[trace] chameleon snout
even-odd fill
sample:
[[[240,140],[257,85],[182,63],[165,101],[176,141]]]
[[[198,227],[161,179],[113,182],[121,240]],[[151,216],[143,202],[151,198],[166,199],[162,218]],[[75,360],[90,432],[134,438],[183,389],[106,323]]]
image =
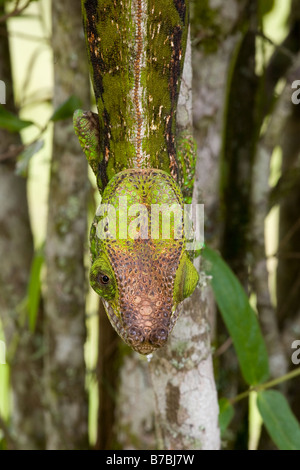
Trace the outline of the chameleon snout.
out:
[[[131,347],[141,354],[148,354],[161,347],[165,344],[168,338],[170,321],[170,316],[167,310],[162,306],[162,302],[158,302],[156,296],[151,302],[148,296],[137,296],[133,300],[133,305],[136,307],[123,312],[124,325],[126,330],[127,340]]]
[[[148,354],[161,347],[165,344],[168,338],[169,333],[167,328],[163,327],[157,327],[153,329],[145,327],[144,328],[135,326],[131,326],[127,331],[128,335],[128,341],[131,345],[134,350],[141,354]]]

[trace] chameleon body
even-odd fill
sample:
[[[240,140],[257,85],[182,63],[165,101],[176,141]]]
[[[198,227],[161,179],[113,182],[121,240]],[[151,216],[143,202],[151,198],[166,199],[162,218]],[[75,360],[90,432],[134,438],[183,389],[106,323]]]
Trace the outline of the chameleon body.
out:
[[[92,264],[90,274],[91,287],[102,297],[107,314],[113,326],[126,343],[141,354],[148,354],[165,344],[178,316],[176,309],[178,303],[191,294],[196,287],[198,275],[187,253],[183,225],[175,224],[176,214],[185,202],[178,181],[184,172],[178,164],[176,152],[176,110],[185,52],[188,22],[188,0],[82,0],[83,19],[91,76],[95,94],[98,114],[78,110],[74,115],[74,127],[92,170],[95,174],[99,191],[102,196],[101,209],[96,215],[91,229],[90,240]],[[170,236],[163,236],[165,218],[161,216],[162,224],[151,215],[153,206],[157,208],[161,204],[174,209],[174,215],[170,218]]]

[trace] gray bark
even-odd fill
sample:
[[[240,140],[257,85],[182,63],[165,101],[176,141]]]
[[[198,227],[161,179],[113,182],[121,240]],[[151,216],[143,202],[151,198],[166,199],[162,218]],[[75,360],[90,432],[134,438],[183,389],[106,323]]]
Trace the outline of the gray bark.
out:
[[[218,450],[220,446],[220,439],[218,425],[218,405],[212,365],[209,330],[207,316],[210,312],[210,306],[199,288],[197,288],[193,295],[184,302],[182,314],[175,326],[166,348],[156,353],[151,360],[150,367],[156,405],[156,426],[159,439],[158,445],[160,449],[175,450]]]
[[[225,142],[228,137],[226,133],[226,118],[229,106],[229,85],[232,74],[237,51],[243,37],[243,28],[248,19],[246,10],[252,2],[232,0],[228,2],[217,1],[211,2],[194,2],[192,20],[193,44],[193,105],[194,135],[197,143],[198,151],[195,186],[197,192],[196,197],[198,202],[204,203],[205,213],[205,243],[219,250],[222,248],[222,240],[225,231],[223,182],[230,170],[224,163],[224,153]],[[230,343],[228,339],[228,334],[216,312],[213,296],[210,289],[206,288],[204,292],[206,297],[208,321],[211,328],[211,338],[216,341],[216,328],[224,330],[217,337],[221,344],[219,351],[224,351],[226,346],[226,353],[218,359],[218,363],[223,372],[217,376],[223,396],[235,395],[238,390],[237,369],[237,362],[235,352],[227,347]],[[231,217],[231,206],[225,208]],[[242,421],[238,419],[238,426]]]
[[[246,3],[235,1],[225,2],[217,1],[212,4],[205,2],[194,2],[192,19],[192,30],[193,104],[194,135],[197,145],[197,160],[194,195],[198,203],[204,204],[205,230],[205,243],[217,249],[221,249],[221,241],[224,230],[224,221],[222,217],[221,182],[224,130],[225,126],[224,119],[227,108],[228,83],[236,50],[242,38],[242,34],[239,29]],[[209,321],[212,339],[216,340],[216,311],[212,291],[207,287],[206,292],[207,301],[210,306]]]
[[[296,53],[299,49],[299,0],[295,0],[291,11],[290,22],[290,31],[280,47],[273,54],[266,69],[264,87],[261,91],[262,111],[258,125],[262,125],[263,119],[268,112],[272,111],[271,117],[264,135],[258,142],[257,151],[254,157],[252,180],[252,209],[251,232],[252,268],[253,285],[257,298],[257,307],[261,324],[269,354],[271,376],[276,377],[287,373],[288,365],[280,335],[278,320],[275,307],[272,303],[269,290],[265,243],[265,220],[270,207],[269,171],[271,156],[276,145],[281,145],[283,152],[283,175],[289,165],[289,156],[293,159],[299,149],[299,144],[297,124],[297,107],[291,108],[291,82],[297,75],[298,64],[293,71],[289,71]],[[288,260],[288,269],[283,269],[285,275],[281,276],[281,268],[285,263],[284,259],[279,258],[280,267],[279,271],[277,293],[280,307],[278,308],[279,320],[281,315],[282,294],[284,290],[284,304],[289,296],[286,291],[286,285],[290,286],[299,268],[298,262],[294,260]],[[289,213],[291,209],[293,225],[296,215],[298,206],[297,197],[293,192],[287,199],[282,202],[280,229],[280,238],[286,230],[285,218],[289,219]],[[275,87],[279,79],[283,76],[287,76],[287,86],[273,110],[274,93]],[[293,108],[291,115],[287,120],[287,114]],[[294,273],[291,265],[295,266],[296,271]]]
[[[271,156],[275,146],[278,142],[278,121],[281,121],[282,115],[280,111],[280,105],[274,112],[264,137],[260,140],[255,157],[253,165],[252,201],[251,245],[252,257],[252,282],[256,298],[256,302],[259,318],[269,355],[270,373],[273,378],[283,375],[288,372],[288,363],[280,336],[275,306],[272,303],[269,284],[269,274],[267,266],[265,239],[265,220],[268,214],[269,204],[269,172]],[[277,115],[279,107],[279,120]]]
[[[115,419],[116,417],[115,430],[116,440],[122,449],[128,450],[132,449],[137,450],[149,450],[157,448],[154,421],[154,407],[155,409],[154,396],[149,371],[148,364],[145,358],[134,352],[126,351],[122,361],[122,365],[120,369],[119,386],[116,401]]]
[[[156,405],[156,426],[159,448],[176,450],[183,449],[220,449],[220,439],[218,425],[218,405],[213,372],[210,343],[210,331],[209,322],[211,303],[206,288],[202,284],[201,288],[197,288],[193,295],[180,306],[181,314],[169,339],[167,346],[153,355],[150,362],[150,369]],[[192,81],[191,48],[189,38],[188,43],[177,115],[178,129],[184,129],[192,131]],[[201,267],[198,259],[198,269]],[[194,197],[194,202],[198,201]]]
[[[86,334],[85,325],[85,310],[86,276],[83,260],[86,240],[86,215],[87,167],[85,159],[74,132],[71,119],[57,122],[54,127],[53,154],[51,169],[48,222],[46,245],[47,277],[47,292],[45,306],[45,331],[47,346],[45,361],[45,377],[47,407],[46,422],[47,449],[76,449],[88,447],[87,423],[87,398],[85,388],[85,375],[84,346]],[[80,98],[85,108],[89,108],[89,80],[83,34],[80,2],[66,1],[52,3],[53,35],[53,46],[55,62],[54,109],[60,105],[73,94]]]
[[[0,128],[0,202],[0,258],[1,262],[0,279],[0,317],[5,336],[6,348],[6,359],[10,367],[10,375],[12,390],[12,413],[10,423],[11,436],[6,437],[8,448],[23,449],[39,449],[43,447],[44,436],[43,423],[43,410],[41,400],[41,388],[40,377],[42,373],[42,361],[33,357],[38,353],[41,358],[42,341],[40,328],[41,320],[41,310],[35,334],[31,333],[28,327],[26,306],[20,309],[20,305],[25,300],[33,255],[33,241],[30,224],[27,199],[27,180],[15,174],[16,149],[20,147],[21,142],[19,134],[12,134]],[[1,40],[0,45],[0,76],[6,85],[6,109],[12,112],[17,112],[14,105],[13,88],[6,24],[2,23],[0,27]],[[10,159],[1,159],[1,155],[11,155]],[[4,14],[3,5],[0,5],[0,16]]]
[[[108,319],[101,299],[99,299],[99,307],[98,311],[99,325],[98,354],[97,368],[98,394],[99,403],[98,407],[97,426],[97,440],[95,445],[95,449],[102,450],[111,450],[117,439],[120,420],[120,410],[116,411],[116,397],[119,396],[119,370],[121,366],[120,353],[120,338],[112,327]],[[127,400],[124,401],[127,405]]]

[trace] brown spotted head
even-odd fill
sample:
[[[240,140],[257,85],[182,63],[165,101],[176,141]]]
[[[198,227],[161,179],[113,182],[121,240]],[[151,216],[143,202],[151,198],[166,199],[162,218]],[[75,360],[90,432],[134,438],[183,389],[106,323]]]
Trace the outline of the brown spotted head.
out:
[[[91,230],[91,242],[92,264],[90,278],[92,287],[103,299],[107,314],[113,326],[124,341],[140,354],[148,354],[165,344],[177,318],[176,311],[177,304],[194,292],[198,279],[198,275],[185,250],[183,219],[183,204],[180,190],[172,177],[160,170],[140,170],[125,170],[114,177],[106,188]]]

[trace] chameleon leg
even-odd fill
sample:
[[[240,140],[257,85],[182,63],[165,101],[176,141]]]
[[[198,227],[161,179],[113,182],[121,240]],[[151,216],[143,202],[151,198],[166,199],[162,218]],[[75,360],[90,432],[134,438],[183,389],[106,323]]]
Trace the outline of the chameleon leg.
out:
[[[177,161],[178,165],[179,185],[181,189],[185,205],[186,204],[191,204],[193,191],[195,174],[197,154],[196,145],[195,141],[192,135],[188,132],[187,134],[183,133],[180,134],[177,140]]]
[[[98,114],[94,113],[90,111],[76,110],[74,114],[73,121],[75,132],[78,137],[80,144],[95,175],[97,180],[97,184],[100,192],[104,189],[103,172],[101,172],[101,163],[99,143],[100,142],[99,135],[99,123]]]

